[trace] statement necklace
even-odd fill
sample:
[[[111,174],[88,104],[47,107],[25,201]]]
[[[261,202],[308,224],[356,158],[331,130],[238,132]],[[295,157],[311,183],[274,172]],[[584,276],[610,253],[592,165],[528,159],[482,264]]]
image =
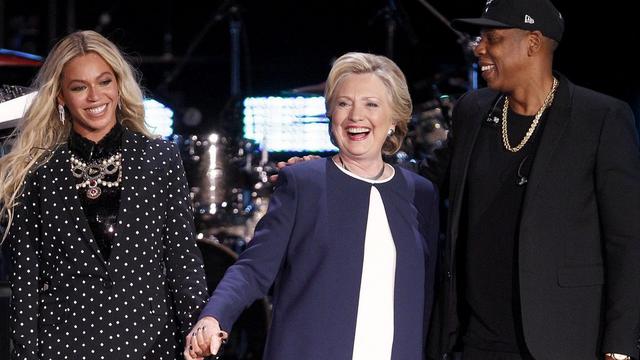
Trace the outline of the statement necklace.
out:
[[[383,175],[385,168],[385,164],[384,161],[381,169],[378,173],[378,174],[372,177],[363,177],[369,180],[378,180]],[[351,172],[352,171],[348,169],[344,163],[340,155],[338,155],[338,157],[340,161],[341,166],[346,170]]]
[[[92,199],[96,199],[101,195],[102,191],[101,186],[112,187],[117,187],[120,183],[122,179],[122,163],[121,165],[122,154],[118,152],[106,159],[94,161],[90,163],[86,163],[76,157],[72,153],[71,158],[71,169],[74,177],[82,180],[82,182],[76,184],[76,189],[84,188],[88,187],[86,194],[87,198]],[[103,179],[107,176],[115,174],[118,173],[116,181],[107,181]]]
[[[507,122],[507,116],[509,105],[509,98],[505,96],[505,100],[502,113],[502,138],[505,149],[513,153],[517,152],[523,148],[530,138],[535,130],[543,113],[548,106],[552,103],[558,83],[557,79],[554,76],[553,80],[553,84],[551,89],[544,101],[541,107],[535,115],[533,120],[522,141],[516,147],[511,147],[508,137]]]

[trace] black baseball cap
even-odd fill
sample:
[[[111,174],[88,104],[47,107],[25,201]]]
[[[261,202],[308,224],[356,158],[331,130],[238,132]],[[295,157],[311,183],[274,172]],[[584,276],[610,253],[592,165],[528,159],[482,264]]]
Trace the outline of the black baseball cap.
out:
[[[564,29],[564,21],[561,14],[549,0],[487,0],[485,8],[481,17],[477,18],[466,18],[456,19],[452,21],[452,26],[459,31],[470,32],[476,31],[482,28],[517,28],[530,31],[539,31],[545,36],[560,42]]]

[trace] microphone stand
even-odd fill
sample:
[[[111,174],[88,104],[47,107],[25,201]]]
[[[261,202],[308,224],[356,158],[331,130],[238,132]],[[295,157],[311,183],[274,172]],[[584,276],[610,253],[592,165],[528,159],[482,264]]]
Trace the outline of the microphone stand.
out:
[[[385,6],[377,12],[369,22],[369,27],[373,24],[377,18],[382,17],[384,18],[386,34],[385,45],[385,54],[388,58],[393,59],[395,51],[395,36],[398,25],[404,29],[411,44],[415,46],[419,41],[410,25],[407,17],[401,7],[396,4],[396,0],[388,0]]]
[[[473,50],[475,46],[474,41],[470,38],[468,34],[458,31],[452,27],[450,21],[425,0],[417,0],[425,7],[450,30],[456,35],[458,44],[462,46],[463,53],[468,70],[467,72],[468,82],[470,89],[478,89],[478,69]]]
[[[181,73],[186,65],[191,59],[194,52],[212,27],[226,19],[229,19],[230,53],[230,67],[229,98],[227,102],[223,107],[220,114],[223,130],[227,127],[233,128],[228,131],[235,134],[239,131],[233,127],[236,120],[234,105],[242,95],[241,80],[241,45],[243,38],[246,42],[246,35],[244,34],[241,13],[243,10],[236,0],[223,0],[217,9],[213,12],[208,21],[190,43],[185,54],[176,65],[173,70],[158,87],[159,91],[167,90],[169,86]],[[248,54],[245,54],[245,63],[249,67]],[[229,122],[227,125],[225,117],[229,115]],[[246,45],[244,51],[248,53],[248,48]]]
[[[230,87],[229,98],[220,113],[220,123],[224,132],[230,135],[234,138],[241,138],[242,129],[241,122],[241,102],[243,94],[241,70],[243,43],[244,39],[245,65],[248,69],[249,65],[248,56],[248,46],[246,46],[246,35],[244,29],[242,16],[243,8],[237,2],[237,0],[230,0],[226,15],[229,19],[230,53]],[[250,75],[248,70],[245,74],[248,82]]]
[[[198,46],[212,27],[226,18],[230,14],[230,9],[234,8],[237,9],[236,4],[231,4],[234,0],[224,0],[221,4],[210,17],[208,22],[203,27],[199,33],[192,40],[183,58],[177,64],[174,69],[165,79],[161,86],[162,87],[167,88],[180,74],[185,66],[190,60],[193,55],[193,53]]]
[[[232,17],[229,23],[230,40],[231,44],[230,65],[231,69],[230,74],[230,95],[232,98],[236,98],[240,96],[241,92],[240,59],[240,43],[242,27],[241,21]]]

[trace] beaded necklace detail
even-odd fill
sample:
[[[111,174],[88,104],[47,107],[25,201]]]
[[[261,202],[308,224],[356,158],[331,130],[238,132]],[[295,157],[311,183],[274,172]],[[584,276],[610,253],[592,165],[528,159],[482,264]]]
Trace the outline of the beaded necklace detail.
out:
[[[94,161],[90,163],[85,163],[74,155],[71,155],[71,169],[74,177],[82,180],[82,182],[76,184],[76,189],[87,188],[86,197],[93,200],[98,198],[102,192],[101,186],[112,187],[118,187],[122,179],[122,154],[118,152],[108,158]],[[104,179],[106,176],[118,173],[117,179],[113,181],[108,181]]]

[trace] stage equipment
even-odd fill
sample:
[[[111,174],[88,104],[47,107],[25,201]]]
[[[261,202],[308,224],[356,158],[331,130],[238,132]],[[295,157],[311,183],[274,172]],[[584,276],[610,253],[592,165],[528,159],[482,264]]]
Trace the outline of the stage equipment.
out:
[[[407,164],[411,162],[412,166],[432,155],[434,150],[444,145],[447,138],[450,127],[449,119],[453,103],[449,96],[444,95],[437,99],[433,99],[416,105],[414,109],[414,113],[408,125],[408,132],[400,149],[391,160],[400,164]]]
[[[164,104],[154,99],[150,98],[144,100],[145,117],[145,121],[150,130],[153,134],[162,136],[166,138],[173,134],[173,126],[174,122],[173,117],[174,113],[173,110]]]
[[[237,252],[241,252],[253,235],[255,224],[265,212],[273,185],[268,180],[268,175],[276,170],[274,164],[268,162],[268,154],[264,151],[260,152],[255,142],[248,139],[234,139],[213,133],[206,136],[193,135],[183,138],[177,136],[173,138],[180,148],[191,197],[197,230],[203,234],[216,236],[222,244]]]
[[[451,22],[426,0],[417,0],[426,8],[452,32],[456,35],[458,44],[461,46],[467,65],[467,70],[468,82],[470,86],[470,89],[478,89],[478,67],[474,53],[475,46],[477,45],[475,38],[473,38],[468,34],[456,30],[451,26]]]
[[[330,152],[338,150],[330,141],[328,127],[329,120],[326,116],[324,98],[320,96],[304,97],[299,96],[293,97],[272,97],[249,97],[244,99],[243,122],[244,137],[260,143],[261,148],[266,149],[270,152],[297,152],[301,153]]]

